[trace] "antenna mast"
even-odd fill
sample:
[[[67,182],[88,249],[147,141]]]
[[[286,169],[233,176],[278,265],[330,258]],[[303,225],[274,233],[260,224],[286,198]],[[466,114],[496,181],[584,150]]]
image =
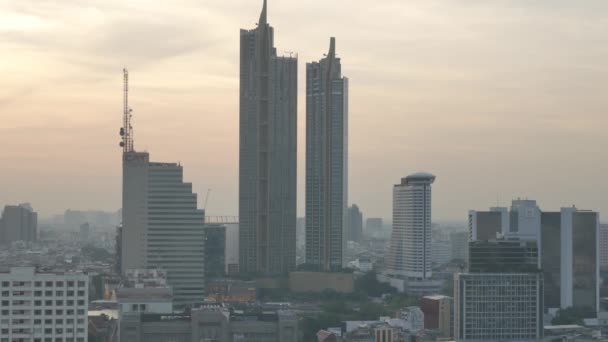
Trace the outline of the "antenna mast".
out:
[[[131,123],[132,111],[128,104],[128,70],[123,68],[124,87],[123,114],[123,126],[120,130],[120,135],[122,139],[119,145],[123,148],[123,152],[134,152],[133,141],[133,131]]]

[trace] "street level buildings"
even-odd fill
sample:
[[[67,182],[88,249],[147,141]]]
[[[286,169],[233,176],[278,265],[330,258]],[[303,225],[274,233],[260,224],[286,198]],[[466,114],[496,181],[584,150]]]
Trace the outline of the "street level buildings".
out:
[[[267,21],[267,5],[265,0],[256,29],[240,30],[240,114],[239,181],[239,217],[240,221],[239,240],[239,267],[241,273],[283,274],[294,270],[296,262],[296,221],[297,95],[297,57],[287,56],[279,56],[274,45],[274,29]]]

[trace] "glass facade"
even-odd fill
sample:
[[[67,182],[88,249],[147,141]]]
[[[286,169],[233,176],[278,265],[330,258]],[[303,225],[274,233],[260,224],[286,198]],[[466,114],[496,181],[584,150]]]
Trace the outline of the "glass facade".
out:
[[[589,314],[595,314],[596,310],[598,277],[597,272],[598,267],[597,260],[597,214],[593,212],[579,212],[573,213],[573,228],[572,232],[573,254],[572,262],[573,270],[573,303],[575,307],[588,310]]]
[[[542,213],[541,218],[541,237],[542,241],[541,262],[541,267],[543,271],[544,280],[545,304],[546,308],[559,308],[561,301],[561,212],[552,212],[550,213]]]

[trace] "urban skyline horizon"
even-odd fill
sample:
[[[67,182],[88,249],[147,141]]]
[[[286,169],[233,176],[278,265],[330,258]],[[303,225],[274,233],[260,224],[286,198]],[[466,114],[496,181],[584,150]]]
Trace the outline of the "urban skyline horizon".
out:
[[[363,58],[357,41],[337,25],[319,35],[315,33],[314,49],[295,38],[290,26],[285,23],[285,13],[289,13],[290,1],[270,2],[270,21],[278,30],[279,46],[290,47],[285,41],[298,41],[300,76],[306,62],[314,60],[325,50],[328,36],[336,36],[346,72],[353,81],[350,136],[354,139],[351,145],[349,203],[358,203],[365,217],[390,218],[392,186],[408,174],[417,171],[431,171],[439,177],[435,186],[434,221],[450,220],[465,221],[467,210],[493,206],[497,198],[500,206],[508,206],[511,199],[526,196],[537,200],[543,208],[554,209],[574,204],[581,208],[603,211],[601,198],[608,185],[601,181],[596,184],[569,182],[572,173],[583,178],[598,178],[607,167],[592,153],[601,151],[601,136],[587,133],[601,126],[601,116],[593,127],[586,121],[568,121],[575,108],[593,109],[586,115],[599,115],[605,100],[586,87],[585,71],[576,66],[555,75],[565,78],[553,89],[551,79],[544,79],[539,88],[528,88],[535,83],[529,80],[517,90],[514,99],[527,100],[524,90],[544,89],[545,94],[567,87],[576,96],[570,102],[551,95],[541,103],[528,102],[528,107],[507,101],[509,91],[492,95],[504,106],[508,102],[515,106],[505,113],[492,107],[493,117],[479,117],[486,110],[476,111],[473,127],[448,119],[453,115],[438,114],[435,99],[414,96],[403,101],[394,101],[395,96],[373,87],[369,72],[380,71],[393,86],[413,79],[396,73],[387,73]],[[87,88],[84,98],[58,96],[68,104],[77,104],[66,111],[72,115],[52,114],[33,127],[15,114],[43,112],[32,104],[16,108],[21,100],[36,101],[40,95],[44,106],[53,104],[42,90],[6,94],[0,104],[9,114],[4,124],[2,141],[23,147],[25,151],[9,151],[1,160],[7,167],[0,183],[4,190],[0,197],[0,203],[30,202],[45,217],[69,208],[77,209],[98,208],[102,210],[115,210],[119,205],[120,185],[118,147],[115,133],[120,119],[120,66],[115,67],[105,64],[105,69],[92,72],[101,79],[94,83],[98,88]],[[172,111],[199,114],[201,105],[213,96],[206,96],[203,101],[188,98],[189,109],[179,93],[185,84],[172,83],[168,74],[161,91],[154,89],[153,75],[158,75],[158,67],[165,59],[159,58],[156,66],[145,66],[137,61],[133,79],[133,99],[135,135],[137,142],[151,152],[153,159],[174,161],[181,160],[186,167],[185,179],[193,183],[196,191],[202,199],[208,187],[212,189],[208,214],[233,215],[237,212],[238,184],[237,180],[238,157],[235,95],[225,98],[223,104],[212,102],[215,114],[204,113],[202,118],[168,122]],[[303,88],[301,80],[299,86],[298,135],[298,218],[304,214],[304,193]],[[16,15],[2,31],[13,33],[12,22],[26,36],[42,29],[35,23],[55,22],[53,17],[41,17],[32,12],[29,19],[39,18],[41,22],[29,21]],[[538,121],[528,117],[533,124],[529,126],[506,124],[532,107],[545,112]],[[237,76],[229,77],[224,72],[229,66],[222,65],[223,79],[219,88],[206,85],[202,89],[232,93],[236,88]],[[540,67],[540,60],[532,58],[530,66],[522,61],[509,66],[516,73],[530,67],[540,75],[547,71]],[[541,5],[531,9],[517,5],[550,22],[558,9],[545,8]],[[590,68],[602,68],[596,58],[604,56],[601,49],[589,53],[584,60]],[[93,122],[88,122],[77,112],[98,106],[101,101],[103,110],[94,116]],[[248,15],[237,27],[248,27],[255,17],[249,11],[258,11],[259,3],[241,9]],[[471,11],[488,11],[495,14],[501,7],[472,5],[459,11],[463,15]],[[22,64],[14,63],[17,67],[2,84],[7,90],[11,84],[22,85],[11,76],[27,65],[27,58]],[[86,72],[71,69],[66,84],[76,86],[75,78],[87,78]],[[201,152],[209,145],[216,145],[223,142],[222,153]],[[441,100],[460,105],[455,113],[469,107],[447,95]],[[386,122],[382,125],[373,114],[377,109],[385,113]],[[409,5],[428,15],[430,7],[416,3]],[[505,131],[490,135],[493,124],[505,125]],[[28,57],[37,56],[38,51],[28,50],[26,42],[21,48]],[[36,162],[46,163],[45,177],[35,177],[41,170]],[[453,70],[465,70],[472,66],[461,60]],[[183,95],[189,95],[201,85],[189,84]],[[406,125],[417,120],[421,132],[415,132]],[[220,12],[229,8],[218,3],[208,5]],[[490,76],[496,69],[482,69],[477,75]],[[387,7],[394,6],[403,12],[407,8],[386,0]],[[232,44],[239,38],[233,31],[226,35]],[[451,136],[458,136],[464,145],[454,146]],[[498,160],[484,159],[484,154],[498,154]],[[93,151],[94,160],[77,158]],[[418,103],[410,113],[400,107]],[[573,23],[582,18],[576,11],[570,19]],[[185,71],[171,63],[167,70]],[[550,70],[558,71],[564,66],[557,62]],[[410,160],[400,161],[395,155],[411,156]],[[46,62],[66,62],[63,58],[55,57]],[[408,89],[416,93],[426,88],[413,86]],[[32,79],[41,80],[36,72],[28,71]],[[525,151],[514,156],[508,154],[512,149]],[[573,40],[577,35],[566,30],[565,35]],[[496,80],[509,83],[516,80],[507,77]],[[371,98],[377,100],[363,104],[360,98]],[[583,108],[577,105],[583,99],[590,100]],[[576,76],[580,83],[573,83],[567,76]],[[173,58],[178,59],[191,57],[177,53]],[[380,185],[373,179],[385,179],[387,184]],[[429,82],[435,77],[423,77],[417,80]],[[546,47],[555,47],[552,42],[542,40]],[[586,16],[592,8],[579,8]],[[585,27],[592,33],[602,27]],[[513,8],[507,8],[509,15],[518,14]],[[568,57],[561,49],[558,60]],[[409,65],[393,61],[392,67]],[[458,84],[465,84],[472,80],[465,77]],[[197,126],[200,130],[190,131],[186,126]],[[528,167],[514,167],[521,162],[528,163]],[[581,95],[579,85],[590,92]],[[433,109],[429,116],[425,108],[430,105]],[[463,194],[470,196],[469,201],[462,201]],[[230,120],[226,120],[225,113],[233,113]],[[390,156],[383,159],[381,148]],[[559,102],[565,107],[565,111],[558,110]],[[383,54],[369,54],[365,57],[377,57]],[[573,159],[571,163],[563,162],[565,157]],[[208,137],[207,141],[201,142],[200,135]],[[197,77],[214,74],[200,72]],[[34,140],[28,139],[31,134],[38,134]],[[440,77],[439,83],[445,83],[447,78]],[[50,126],[41,131],[39,124]],[[103,101],[96,95],[101,89]],[[530,25],[529,18],[519,18]],[[233,44],[231,51],[236,51],[238,44]],[[545,130],[541,129],[543,123],[549,123]],[[465,139],[472,136],[476,144]],[[577,6],[562,4],[566,9]],[[34,81],[25,84],[35,88]],[[26,129],[28,134],[15,134]],[[66,154],[70,149],[79,153]],[[599,72],[594,77],[601,77],[605,75]],[[57,181],[48,183],[50,176]],[[221,109],[228,104],[231,110]],[[538,145],[538,136],[544,140]],[[434,38],[447,38],[440,34]],[[155,98],[162,94],[171,96]],[[63,169],[68,164],[74,168]],[[501,28],[515,29],[508,25]],[[401,128],[394,121],[405,125]],[[273,14],[273,6],[279,14]]]

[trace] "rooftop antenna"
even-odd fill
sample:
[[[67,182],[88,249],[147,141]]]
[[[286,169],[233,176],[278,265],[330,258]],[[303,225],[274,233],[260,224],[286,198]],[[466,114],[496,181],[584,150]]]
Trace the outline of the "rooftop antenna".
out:
[[[120,130],[120,135],[122,139],[119,145],[123,148],[123,152],[125,153],[134,151],[133,142],[133,129],[131,123],[132,114],[132,110],[128,104],[128,71],[125,67],[123,70],[124,87],[123,114],[123,126]]]

